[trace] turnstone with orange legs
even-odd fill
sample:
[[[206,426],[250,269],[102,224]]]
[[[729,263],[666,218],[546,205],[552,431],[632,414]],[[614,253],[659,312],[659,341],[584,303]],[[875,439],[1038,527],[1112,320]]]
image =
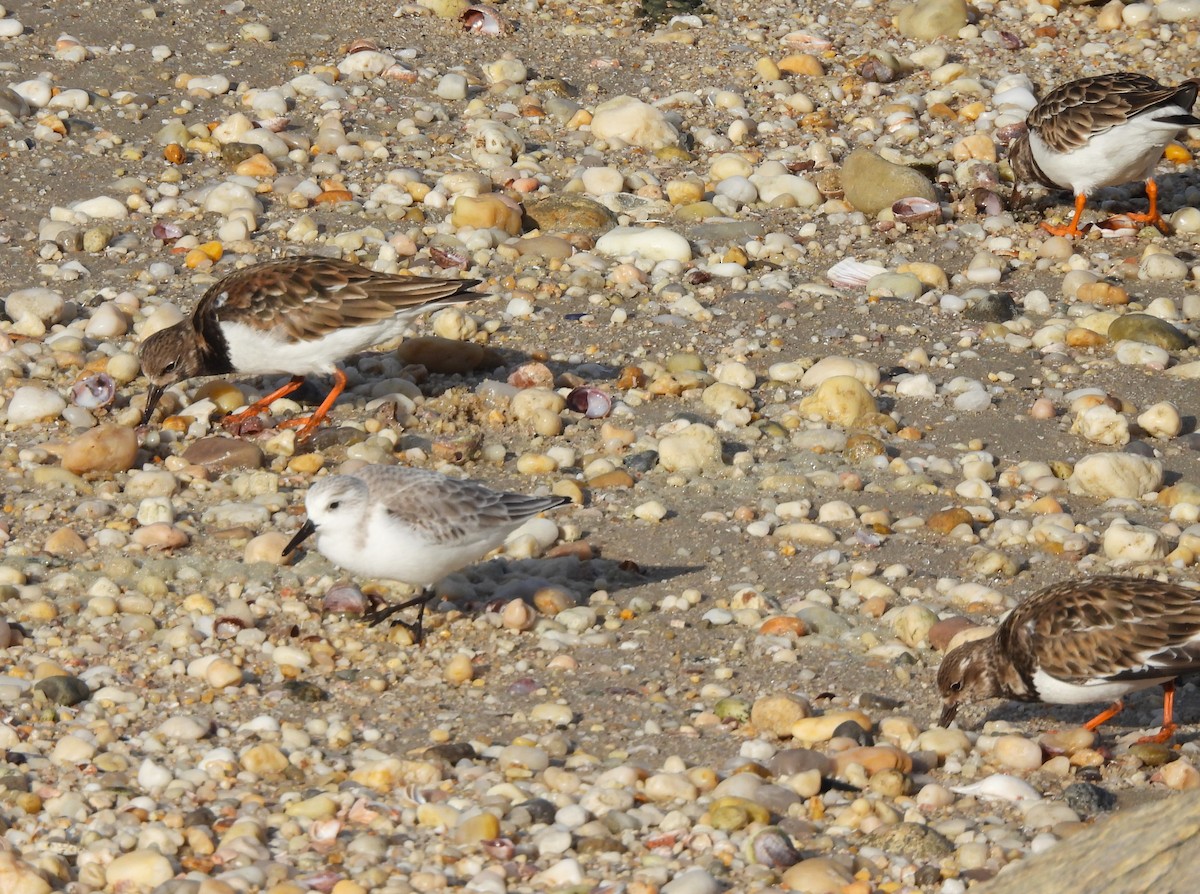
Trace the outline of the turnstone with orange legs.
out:
[[[148,423],[166,387],[194,377],[235,373],[249,376],[285,373],[293,376],[289,382],[223,422],[235,430],[274,401],[298,389],[308,374],[332,375],[333,389],[313,414],[283,423],[281,427],[297,427],[300,440],[312,435],[348,382],[337,363],[345,358],[401,336],[414,318],[429,309],[479,298],[472,290],[478,280],[447,280],[410,275],[382,273],[337,258],[295,257],[268,261],[237,270],[209,287],[190,318],[148,337],[140,348],[142,369],[150,384],[142,423]]]
[[[1111,706],[1084,725],[1091,731],[1123,710],[1124,695],[1159,684],[1164,690],[1163,722],[1159,733],[1141,741],[1166,742],[1173,733],[1174,682],[1179,676],[1200,670],[1200,590],[1146,579],[1110,576],[1058,583],[1043,589],[1016,607],[1005,617],[993,636],[959,645],[944,657],[936,679],[943,702],[940,724],[947,727],[963,703],[992,697],[1057,704],[1082,704],[1111,701]]]
[[[1036,182],[1051,188],[1071,189],[1075,196],[1074,214],[1068,226],[1054,226],[1044,222],[1040,226],[1057,236],[1082,236],[1079,224],[1087,199],[1096,189],[1144,179],[1149,206],[1148,212],[1125,215],[1132,221],[1151,224],[1165,233],[1170,229],[1159,212],[1154,171],[1166,147],[1183,129],[1200,125],[1200,120],[1190,112],[1200,90],[1200,80],[1192,80],[1171,88],[1141,74],[1121,72],[1076,79],[1052,90],[1028,113],[1027,130],[1010,144],[1009,157],[1016,183]]]

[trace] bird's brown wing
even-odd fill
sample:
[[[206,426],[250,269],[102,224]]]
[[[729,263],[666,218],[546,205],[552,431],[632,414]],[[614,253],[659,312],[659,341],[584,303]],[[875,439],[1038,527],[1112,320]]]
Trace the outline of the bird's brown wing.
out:
[[[1178,86],[1165,86],[1146,76],[1128,72],[1121,72],[1081,79],[1064,84],[1048,93],[1028,115],[1027,122],[1052,149],[1062,152],[1080,148],[1094,135],[1124,123],[1133,117],[1165,104],[1177,103],[1189,109],[1196,98],[1197,86],[1191,82]]]
[[[1146,579],[1123,577],[1100,577],[1054,584],[1026,600],[1007,617],[997,634],[1013,654],[1036,654],[1040,668],[1058,679],[1080,684],[1094,679],[1127,680],[1168,676],[1200,670],[1200,590]]]
[[[310,341],[338,329],[369,324],[409,310],[414,312],[429,305],[466,302],[479,295],[469,290],[480,281],[443,279],[377,272],[356,264],[332,258],[300,257],[268,261],[233,272],[209,288],[193,313],[196,320],[242,321],[293,341]]]

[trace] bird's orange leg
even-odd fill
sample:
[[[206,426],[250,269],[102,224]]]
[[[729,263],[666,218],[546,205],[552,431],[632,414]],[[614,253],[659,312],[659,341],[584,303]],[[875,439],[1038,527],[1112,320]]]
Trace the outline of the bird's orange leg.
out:
[[[1170,226],[1160,214],[1157,207],[1157,187],[1155,179],[1151,178],[1146,181],[1146,193],[1149,205],[1147,213],[1130,213],[1126,215],[1132,221],[1151,224],[1164,234],[1169,234],[1171,230]]]
[[[240,427],[242,423],[268,408],[272,402],[297,390],[304,382],[304,376],[293,376],[286,384],[260,399],[238,413],[227,416],[222,420],[222,425],[227,428],[235,430]]]
[[[1167,742],[1173,735],[1178,726],[1173,721],[1173,711],[1175,691],[1174,680],[1162,684],[1164,697],[1163,706],[1163,723],[1159,732],[1152,736],[1143,737],[1138,740],[1139,743],[1150,743],[1161,744]]]
[[[344,390],[348,382],[344,373],[339,369],[335,369],[333,377],[333,388],[315,412],[308,416],[295,418],[279,424],[278,428],[299,428],[297,435],[297,440],[304,441],[308,439],[322,422],[337,399]]]
[[[1078,226],[1086,204],[1086,196],[1078,193],[1075,197],[1074,215],[1069,225],[1065,226],[1056,226],[1044,221],[1040,224],[1041,228],[1055,236],[1072,237],[1079,237],[1085,235]]]
[[[1084,728],[1093,732],[1101,725],[1114,717],[1124,709],[1124,704],[1123,700],[1119,700],[1083,725]]]

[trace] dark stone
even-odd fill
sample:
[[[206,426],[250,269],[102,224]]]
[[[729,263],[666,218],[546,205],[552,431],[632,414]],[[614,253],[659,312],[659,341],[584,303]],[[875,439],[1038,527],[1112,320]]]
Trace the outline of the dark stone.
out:
[[[472,746],[466,742],[449,742],[431,746],[423,751],[426,757],[442,760],[451,765],[455,765],[463,760],[473,760],[477,758],[477,754]]]
[[[617,219],[613,212],[596,201],[581,195],[561,194],[549,196],[526,206],[525,215],[542,233],[581,233],[596,238],[617,225]]]
[[[649,450],[631,454],[625,457],[624,462],[625,467],[631,472],[642,474],[646,473],[653,469],[658,463],[658,455],[657,451]]]
[[[643,827],[640,821],[635,817],[625,812],[617,810],[610,810],[601,817],[602,824],[613,834],[617,835],[631,831],[640,831]]]
[[[188,463],[199,466],[211,471],[221,472],[243,468],[256,469],[262,467],[264,460],[264,453],[256,444],[241,439],[215,436],[202,438],[190,445],[182,454],[182,458]]]
[[[859,698],[859,705],[865,712],[880,711],[894,711],[901,707],[906,702],[902,699],[894,698],[879,694],[873,693],[863,693]]]
[[[1066,804],[1077,813],[1085,817],[1089,817],[1112,810],[1116,805],[1117,799],[1114,794],[1099,786],[1088,782],[1078,782],[1068,786],[1063,793]]]
[[[234,141],[221,146],[221,153],[223,161],[231,167],[235,167],[242,162],[264,151],[258,145]]]
[[[66,675],[48,677],[40,681],[33,687],[35,691],[43,693],[48,700],[54,704],[65,706],[72,706],[87,700],[91,694],[89,687],[77,677]]]
[[[1149,442],[1138,440],[1132,440],[1123,447],[1123,451],[1128,453],[1146,458],[1154,458],[1156,453],[1155,448]]]
[[[967,308],[964,315],[969,319],[984,322],[1006,322],[1015,318],[1018,311],[1011,295],[1006,292],[994,292],[982,297]]]
[[[920,887],[927,887],[937,885],[942,881],[943,877],[941,869],[937,866],[932,864],[927,864],[918,868],[914,874],[914,884]]]
[[[308,443],[314,451],[322,451],[337,447],[346,447],[365,441],[369,435],[364,430],[347,426],[341,427],[324,427],[317,430]]]
[[[547,825],[553,822],[558,808],[547,799],[535,798],[516,805],[510,815],[510,819],[520,828],[541,824]]]
[[[870,746],[874,744],[874,739],[870,732],[864,729],[855,721],[851,720],[847,720],[837,726],[832,733],[832,738],[848,738],[858,743],[859,745]]]
[[[882,829],[865,836],[866,843],[890,854],[898,854],[914,861],[936,861],[948,856],[955,852],[955,845],[947,838],[928,826],[910,822],[902,822]]]
[[[814,769],[818,770],[822,775],[832,772],[833,764],[829,757],[814,750],[802,748],[792,748],[776,752],[767,762],[767,767],[776,777],[792,775]]]
[[[304,681],[286,681],[283,689],[293,698],[300,702],[313,703],[328,700],[328,694],[324,689],[312,683]]]

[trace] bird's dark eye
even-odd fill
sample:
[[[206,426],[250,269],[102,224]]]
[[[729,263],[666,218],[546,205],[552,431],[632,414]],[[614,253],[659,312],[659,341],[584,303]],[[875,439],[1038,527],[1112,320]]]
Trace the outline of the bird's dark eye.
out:
[[[952,682],[949,689],[953,692],[958,692],[962,690],[963,686],[963,681],[957,680]]]
[[[328,507],[331,511],[337,509],[340,505],[340,501],[336,500],[330,503]]]
[[[174,370],[178,365],[178,360],[174,360],[166,364],[163,368],[163,372],[170,372]]]

